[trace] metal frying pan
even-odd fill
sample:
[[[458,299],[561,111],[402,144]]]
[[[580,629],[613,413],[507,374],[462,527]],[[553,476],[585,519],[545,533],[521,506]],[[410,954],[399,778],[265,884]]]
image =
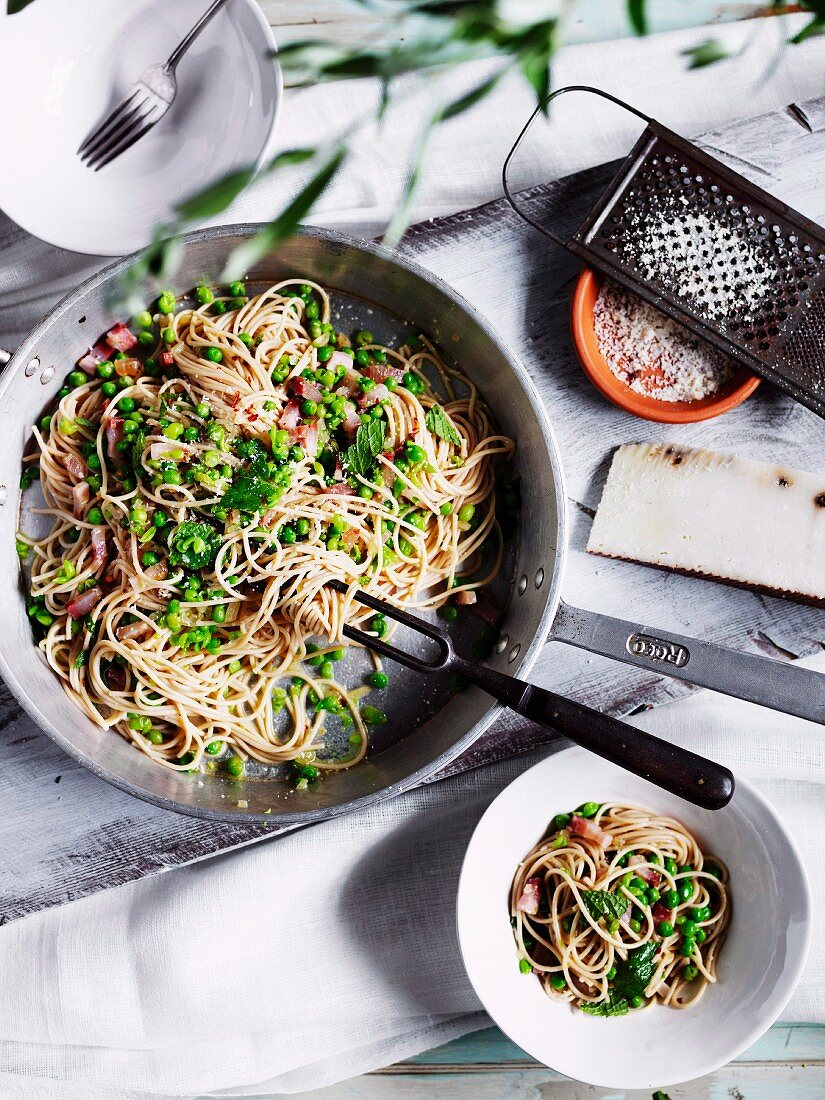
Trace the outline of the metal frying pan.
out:
[[[506,614],[491,667],[525,678],[549,635],[595,652],[806,717],[820,717],[825,700],[822,679],[806,670],[570,607],[561,602],[567,529],[566,496],[557,445],[539,398],[523,367],[473,308],[433,275],[380,247],[322,230],[303,231],[250,272],[250,281],[261,284],[300,273],[330,288],[346,327],[370,327],[380,339],[389,339],[407,325],[426,332],[472,376],[495,414],[500,429],[517,440],[522,486],[521,524],[504,577]],[[444,683],[425,696],[420,677],[397,671],[383,701],[391,721],[367,760],[352,769],[332,773],[310,790],[296,793],[263,769],[241,781],[218,775],[191,776],[161,769],[118,735],[97,728],[68,700],[32,640],[21,587],[9,584],[0,591],[0,673],[23,707],[54,741],[87,768],[127,792],[167,808],[210,819],[291,825],[311,822],[366,805],[415,785],[466,749],[497,717],[502,709],[475,687],[455,696]],[[7,578],[19,573],[13,541],[20,510],[20,459],[32,425],[53,398],[76,359],[116,319],[105,305],[128,259],[98,273],[57,305],[21,345],[4,372],[0,387],[5,430],[0,438],[0,567]],[[254,232],[254,225],[240,225],[190,233],[176,286],[181,293],[202,281],[216,281],[230,251]],[[146,283],[146,301],[158,295],[159,285]]]

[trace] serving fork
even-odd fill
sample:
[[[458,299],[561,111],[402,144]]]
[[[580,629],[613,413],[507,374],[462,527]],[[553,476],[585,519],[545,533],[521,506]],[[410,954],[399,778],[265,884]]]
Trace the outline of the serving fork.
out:
[[[462,676],[514,711],[534,722],[559,733],[592,752],[678,796],[707,809],[722,809],[730,800],[735,789],[732,772],[723,766],[574,701],[483,665],[466,660],[455,653],[449,634],[438,625],[412,615],[360,589],[352,592],[356,601],[434,641],[437,651],[430,658],[419,657],[372,634],[348,625],[342,629],[346,637],[411,669],[424,673],[447,670]],[[349,591],[348,586],[337,580],[329,580],[328,585],[343,595]]]
[[[78,149],[78,154],[87,166],[97,171],[125,152],[158,123],[169,110],[177,94],[176,68],[181,59],[204,28],[228,0],[214,0],[210,6],[179,43],[164,63],[156,63],[145,69],[129,93],[86,137]]]

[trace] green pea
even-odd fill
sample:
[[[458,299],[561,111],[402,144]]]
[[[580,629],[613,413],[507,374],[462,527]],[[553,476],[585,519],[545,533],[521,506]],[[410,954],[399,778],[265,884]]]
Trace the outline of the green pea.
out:
[[[153,323],[152,314],[147,310],[141,311],[134,317],[133,322],[136,327],[140,329],[147,329],[151,327]]]
[[[175,307],[176,301],[174,293],[169,290],[164,290],[158,298],[158,309],[161,314],[169,314],[173,312]]]
[[[616,978],[617,968],[615,965],[611,967],[606,976],[608,981],[612,981]]]
[[[562,974],[551,974],[548,980],[551,987],[557,990],[563,990],[566,986],[566,980]]]
[[[382,637],[386,635],[388,629],[388,625],[383,615],[376,615],[372,618],[370,626],[372,631],[377,634],[378,637]]]
[[[96,452],[88,456],[87,463],[88,468],[94,470],[99,471],[101,468],[101,460]]]
[[[229,663],[228,670],[231,674],[235,674],[241,670],[241,664],[240,660],[236,659]]]
[[[147,567],[157,564],[160,559],[158,554],[153,551],[145,551],[142,556],[142,564]]]
[[[70,391],[69,387],[64,385],[58,392],[57,397],[58,402],[63,398],[68,395]]]
[[[116,394],[118,390],[117,383],[110,381],[105,381],[101,387],[101,391],[105,397],[110,398]]]
[[[589,819],[595,817],[600,808],[601,804],[592,801],[585,803],[578,807],[576,812],[582,817]],[[472,505],[464,505],[459,512],[459,520],[463,522],[469,522],[474,514],[475,510]],[[469,516],[462,515],[468,507],[471,509]]]
[[[696,925],[694,921],[686,918],[681,927],[683,935],[687,937],[693,937],[696,929]]]
[[[227,772],[234,777],[240,777],[244,771],[244,761],[239,757],[234,755],[227,758],[224,765]]]
[[[674,934],[674,926],[672,922],[668,921],[661,921],[658,927],[659,934],[663,937],[668,937]]]
[[[323,679],[328,680],[334,678],[334,666],[332,662],[325,659],[319,667],[319,676]]]
[[[185,442],[195,442],[199,437],[199,432],[197,428],[193,426],[191,426],[184,429],[182,437]]]
[[[212,620],[216,623],[221,624],[225,622],[226,616],[226,606],[218,604],[212,608]]]
[[[325,345],[317,349],[317,358],[319,362],[323,363],[328,361],[332,356],[333,350],[329,345]],[[329,386],[331,383],[327,383]]]
[[[451,514],[453,510],[453,504],[450,502],[445,502],[440,506],[439,510],[441,515],[446,516]]]
[[[136,400],[130,397],[123,397],[118,403],[118,410],[124,413],[129,413],[133,411],[137,408],[137,404]]]
[[[160,369],[153,358],[148,358],[144,360],[144,371],[148,376],[155,377],[159,375]]]
[[[691,957],[695,950],[695,940],[691,938],[692,939],[685,938],[681,944],[680,953],[685,957]]]
[[[205,752],[210,755],[218,755],[221,751],[224,745],[224,742],[217,740],[207,744],[205,747]]]
[[[178,421],[174,421],[166,425],[162,430],[162,434],[167,438],[173,440],[179,439],[183,433],[184,427],[182,423]]]
[[[673,909],[679,905],[680,899],[678,891],[672,889],[664,892],[662,896],[662,901],[666,908]]]
[[[143,331],[137,334],[138,343],[143,347],[147,347],[155,343],[155,338],[150,331]]]
[[[295,528],[298,535],[305,536],[309,533],[310,527],[310,523],[308,519],[302,517],[295,521]]]
[[[99,377],[103,379],[108,379],[112,377],[115,369],[113,364],[107,360],[98,364],[96,370]]]
[[[301,402],[301,411],[303,416],[307,417],[315,415],[318,411],[318,407],[315,401],[306,399]]]
[[[358,496],[363,499],[371,499],[374,495],[373,490],[367,486],[363,484],[359,484],[358,492]]]
[[[91,491],[96,493],[101,489],[101,479],[95,475],[87,475],[86,481],[89,486]]]
[[[235,281],[230,284],[228,288],[230,296],[235,297],[243,296],[247,293],[243,282],[239,281]]]
[[[198,303],[204,305],[209,304],[214,301],[214,293],[210,288],[204,285],[199,285],[195,291],[195,297]]]
[[[679,896],[681,901],[684,902],[690,900],[693,896],[695,889],[693,882],[688,880],[682,882],[679,887]]]
[[[418,394],[422,392],[424,388],[424,384],[419,377],[411,372],[406,372],[402,379],[404,387],[408,389],[411,394]]]
[[[183,480],[181,473],[174,469],[164,470],[162,476],[162,480],[164,484],[173,485],[181,485]]]
[[[629,1003],[630,1007],[636,1009],[641,1008],[644,1003],[644,999],[641,995],[636,995],[631,997],[628,1003]]]
[[[368,725],[382,725],[388,722],[387,716],[381,709],[368,705],[362,706],[360,712],[363,719]]]
[[[161,337],[164,343],[170,345],[176,342],[177,338],[175,331],[173,327],[164,327],[161,331]]]
[[[380,689],[386,688],[388,684],[388,678],[385,673],[376,671],[369,676],[368,681],[373,688]]]
[[[707,935],[706,931],[702,928],[698,928],[695,933],[695,938],[698,943],[702,943],[706,941]]]
[[[88,376],[82,371],[79,370],[73,371],[68,375],[67,381],[72,387],[76,388],[85,384],[89,381]]]
[[[705,911],[704,907],[692,907],[690,910],[689,915],[692,921],[699,923],[707,919],[710,915],[709,909],[707,912],[707,916],[705,916]]]
[[[146,734],[147,739],[154,745],[159,745],[163,743],[164,737],[162,731],[155,729],[150,729]]]
[[[346,655],[346,650],[342,646],[341,648],[337,648],[328,653],[327,657],[331,661],[338,662],[344,659]]]
[[[532,965],[528,959],[523,958],[519,960],[519,969],[521,974],[528,974],[532,973]]]
[[[423,463],[426,459],[426,453],[423,448],[416,444],[411,442],[408,442],[405,447],[405,452],[411,463]]]
[[[682,971],[682,976],[686,981],[691,982],[695,980],[699,973],[698,968],[692,965],[687,965]]]
[[[88,512],[86,517],[88,522],[94,525],[101,525],[104,519],[103,514],[100,508],[94,505]]]
[[[358,364],[362,366],[367,366],[370,362],[370,356],[368,351],[360,349],[356,352],[355,359]]]
[[[475,514],[475,506],[471,504],[465,504],[459,509],[458,518],[460,523],[469,523],[473,518]]]
[[[452,605],[446,604],[439,609],[439,613],[444,620],[450,622],[455,622],[458,617],[458,609]]]
[[[223,354],[220,348],[211,346],[203,349],[201,353],[203,358],[214,363],[220,363],[223,359]]]
[[[295,529],[291,526],[287,525],[280,529],[279,535],[280,541],[286,544],[293,544],[296,540],[297,537]]]
[[[227,311],[227,306],[225,302],[221,300],[215,300],[212,306],[212,310],[214,314],[221,315],[225,314]]]
[[[677,864],[672,858],[668,857],[665,860],[664,865],[665,869],[669,874],[673,875],[677,873]]]
[[[168,522],[168,518],[166,514],[163,510],[157,509],[154,513],[152,519],[153,526],[157,528],[162,527]]]
[[[572,815],[564,813],[553,816],[554,817],[551,824],[554,831],[559,831],[565,829],[570,823]]]

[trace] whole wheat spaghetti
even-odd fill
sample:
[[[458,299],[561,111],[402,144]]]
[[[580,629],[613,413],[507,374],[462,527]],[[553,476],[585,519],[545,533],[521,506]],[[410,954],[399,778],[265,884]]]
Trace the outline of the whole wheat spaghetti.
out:
[[[370,332],[335,333],[327,292],[315,284],[291,279],[248,299],[240,283],[218,298],[209,287],[196,288],[194,308],[179,308],[169,292],[129,327],[118,324],[77,364],[52,413],[33,428],[37,449],[25,458],[30,479],[38,462],[50,532],[39,539],[21,532],[17,550],[31,562],[29,611],[41,647],[68,694],[96,724],[120,731],[157,763],[173,769],[190,769],[217,758],[236,776],[249,758],[270,764],[292,760],[302,783],[326,769],[352,765],[367,751],[368,725],[384,718],[378,708],[358,705],[365,688],[350,689],[335,681],[335,661],[344,655],[342,628],[346,621],[381,634],[388,625],[351,599],[356,585],[398,604],[433,609],[471,602],[499,568],[503,549],[496,517],[495,464],[515,451],[512,441],[496,433],[473,385],[444,363],[426,338],[410,338],[398,349],[378,345]],[[333,720],[348,729],[347,752],[324,753],[326,723]],[[350,592],[341,596],[324,585],[332,576],[350,583]],[[376,659],[373,687],[387,684]]]
[[[716,967],[731,912],[727,870],[718,859],[704,855],[696,839],[677,821],[645,809],[614,803],[586,803],[573,813],[556,815],[547,836],[531,850],[517,870],[511,890],[510,910],[522,971],[538,975],[546,992],[592,1015],[617,1016],[657,1001],[676,1009],[694,1004],[717,978]]]

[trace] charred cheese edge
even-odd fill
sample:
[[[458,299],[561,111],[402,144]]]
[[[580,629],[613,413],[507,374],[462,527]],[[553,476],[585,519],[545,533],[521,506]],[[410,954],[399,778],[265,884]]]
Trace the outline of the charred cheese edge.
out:
[[[587,545],[588,552],[708,577],[757,590],[818,603],[825,602],[825,476],[706,450],[668,444],[644,443],[620,446],[615,453]]]

